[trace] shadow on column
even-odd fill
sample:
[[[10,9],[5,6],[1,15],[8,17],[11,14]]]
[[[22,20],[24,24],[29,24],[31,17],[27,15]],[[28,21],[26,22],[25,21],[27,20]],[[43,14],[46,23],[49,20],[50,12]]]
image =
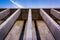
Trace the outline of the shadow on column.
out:
[[[24,34],[25,27],[26,21],[26,20],[24,20],[23,28],[21,34],[20,35],[20,39],[18,40],[23,40]]]
[[[35,25],[35,29],[37,38],[37,40],[41,40],[39,32],[37,26],[36,20],[34,20]]]

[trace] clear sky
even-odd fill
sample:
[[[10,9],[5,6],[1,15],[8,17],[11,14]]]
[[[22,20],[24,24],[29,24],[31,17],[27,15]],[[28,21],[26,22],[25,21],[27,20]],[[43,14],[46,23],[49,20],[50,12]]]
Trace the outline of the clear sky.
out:
[[[18,8],[19,7],[24,8],[22,7],[27,8],[60,8],[60,0],[0,0],[0,8]]]

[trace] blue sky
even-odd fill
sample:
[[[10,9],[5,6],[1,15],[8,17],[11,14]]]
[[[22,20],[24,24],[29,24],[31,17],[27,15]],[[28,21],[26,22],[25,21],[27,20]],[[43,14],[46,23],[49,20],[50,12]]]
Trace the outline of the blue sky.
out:
[[[24,8],[60,8],[60,0],[0,0],[0,8],[19,8],[17,7],[21,8],[19,7]]]

